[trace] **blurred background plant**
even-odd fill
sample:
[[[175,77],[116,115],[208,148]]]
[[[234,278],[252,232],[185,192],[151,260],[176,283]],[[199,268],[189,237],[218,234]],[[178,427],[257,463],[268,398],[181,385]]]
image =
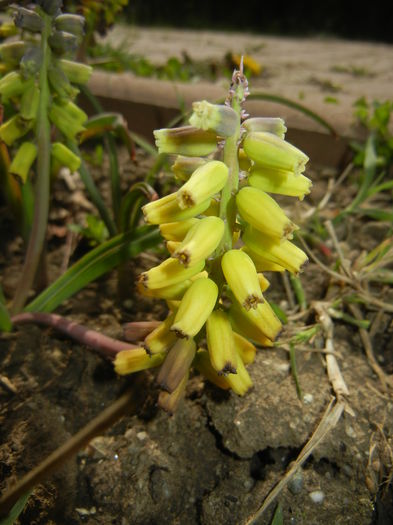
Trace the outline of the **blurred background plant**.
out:
[[[1,34],[7,37],[0,47],[1,66],[0,93],[3,106],[3,117],[0,129],[0,175],[3,193],[27,247],[24,265],[12,303],[12,312],[16,313],[23,308],[33,288],[37,291],[45,289],[43,298],[36,298],[30,308],[34,309],[47,308],[46,298],[50,295],[52,308],[94,279],[125,261],[130,256],[157,242],[156,234],[150,227],[137,230],[141,202],[154,198],[155,193],[147,182],[137,183],[126,191],[122,191],[117,157],[116,136],[125,146],[132,161],[134,157],[134,142],[123,118],[118,114],[101,112],[101,107],[85,87],[85,91],[100,114],[88,120],[87,114],[74,101],[91,74],[91,66],[71,60],[84,36],[84,17],[76,14],[63,14],[60,9],[62,2],[37,1],[35,5],[10,7],[14,22],[5,22],[1,28]],[[87,191],[101,218],[90,218],[86,227],[81,227],[79,231],[99,245],[100,257],[95,253],[89,258],[80,260],[76,277],[72,268],[49,288],[45,269],[45,240],[47,229],[51,185],[62,167],[72,172],[78,171]],[[111,204],[106,204],[80,153],[79,144],[97,137],[104,142],[110,159]],[[120,6],[116,3],[102,14],[100,9],[90,21],[90,32],[101,15],[110,23]],[[61,290],[61,296],[55,295]]]

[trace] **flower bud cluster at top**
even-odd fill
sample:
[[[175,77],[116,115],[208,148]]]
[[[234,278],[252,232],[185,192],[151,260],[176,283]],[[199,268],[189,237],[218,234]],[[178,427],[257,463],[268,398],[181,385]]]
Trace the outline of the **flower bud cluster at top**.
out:
[[[62,1],[56,0],[39,0],[25,7],[12,6],[14,10],[13,17],[15,28],[23,30],[24,40],[7,41],[0,45],[0,97],[3,104],[11,104],[14,110],[12,116],[0,126],[0,139],[8,146],[18,145],[9,170],[21,183],[25,182],[37,155],[37,124],[40,114],[45,115],[61,134],[61,139],[51,145],[51,168],[54,173],[61,167],[68,167],[72,172],[79,168],[80,160],[63,142],[65,138],[74,143],[84,129],[83,125],[87,119],[87,115],[73,102],[79,91],[73,84],[85,84],[91,75],[91,67],[69,59],[78,46],[83,33],[84,20],[81,16],[61,13]]]
[[[141,274],[138,283],[139,292],[147,296],[165,299],[170,311],[168,317],[146,338],[142,347],[119,352],[115,361],[115,368],[120,375],[161,365],[157,380],[162,390],[159,396],[159,405],[169,412],[174,411],[184,393],[191,365],[220,387],[244,395],[253,384],[245,366],[254,360],[257,345],[271,347],[282,326],[263,294],[269,284],[262,272],[271,271],[298,273],[308,257],[291,240],[297,227],[274,200],[272,194],[295,196],[301,199],[310,191],[311,181],[302,174],[308,159],[305,154],[284,140],[286,127],[280,118],[246,118],[242,104],[248,92],[246,79],[241,71],[235,71],[229,96],[225,105],[216,105],[203,101],[194,104],[189,126],[154,131],[159,152],[176,155],[172,169],[183,184],[176,192],[143,206],[146,223],[159,225],[170,255],[160,264]]]

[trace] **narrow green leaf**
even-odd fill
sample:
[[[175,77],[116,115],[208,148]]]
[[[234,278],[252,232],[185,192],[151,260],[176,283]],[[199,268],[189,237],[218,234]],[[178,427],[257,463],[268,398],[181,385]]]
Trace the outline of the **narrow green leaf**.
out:
[[[129,131],[129,134],[132,139],[135,143],[136,144],[143,149],[149,154],[155,157],[158,155],[158,152],[154,146],[140,135],[132,131]]]
[[[12,330],[12,325],[9,313],[7,309],[6,304],[5,298],[3,293],[1,285],[0,286],[0,331],[8,332]]]
[[[390,181],[387,181],[372,187],[369,191],[368,193],[368,197],[386,190],[389,190],[393,188],[393,180],[388,180]]]
[[[88,284],[130,258],[135,256],[143,251],[156,245],[161,239],[158,229],[151,226],[143,226],[132,232],[119,235],[102,244],[88,253],[70,268],[58,279],[50,286],[46,289],[26,307],[25,311],[44,312],[51,312],[61,303],[76,293]]]
[[[366,208],[362,209],[359,209],[358,212],[361,215],[370,217],[376,220],[392,222],[393,220],[393,212],[391,211],[381,210],[377,208]]]
[[[120,231],[126,231],[131,228],[130,223],[130,218],[136,215],[140,211],[143,200],[147,202],[155,196],[157,199],[157,195],[155,191],[150,185],[145,182],[139,182],[132,185],[129,190],[122,199],[118,217],[118,222]]]
[[[288,320],[288,319],[284,311],[275,303],[269,301],[269,303],[274,312],[278,318],[283,324],[287,324]]]
[[[79,170],[80,176],[93,203],[96,207],[111,236],[117,235],[116,227],[107,207],[106,206],[98,189],[84,161],[81,159],[81,165]],[[66,144],[73,152],[81,158],[81,154],[78,147],[70,141]]]
[[[295,351],[295,345],[292,343],[289,344],[290,352],[290,357],[291,373],[295,382],[296,390],[299,401],[303,398],[297,371],[297,369]]]
[[[377,156],[376,148],[375,139],[374,133],[371,133],[368,138],[366,144],[365,148],[364,169],[364,177],[358,191],[357,195],[351,203],[343,212],[352,212],[368,197],[368,193],[369,189],[372,184],[376,174],[378,157]]]
[[[329,314],[332,318],[342,320],[342,321],[359,328],[368,329],[370,325],[370,321],[365,319],[359,320],[355,318],[349,314],[340,310],[337,310],[333,308],[329,308],[328,311]]]
[[[296,297],[298,303],[302,311],[307,309],[307,302],[303,286],[302,285],[300,278],[292,274],[289,274],[289,278]]]
[[[283,519],[283,515],[282,508],[280,503],[278,503],[278,504],[275,511],[271,525],[284,525]]]
[[[334,129],[332,125],[327,122],[323,117],[302,104],[281,96],[267,93],[263,93],[253,92],[248,96],[248,100],[264,100],[277,103],[285,106],[290,107],[304,114],[316,122],[329,131],[329,133],[338,138],[338,132]]]
[[[7,517],[0,519],[0,525],[13,525],[19,516],[22,512],[32,492],[30,491],[19,498],[18,500],[12,508]]]

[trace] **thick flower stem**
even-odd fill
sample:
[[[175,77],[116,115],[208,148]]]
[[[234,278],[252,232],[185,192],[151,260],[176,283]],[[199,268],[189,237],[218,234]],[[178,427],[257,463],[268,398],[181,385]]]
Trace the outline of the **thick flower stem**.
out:
[[[12,312],[16,313],[22,310],[34,281],[44,244],[47,227],[49,204],[50,176],[50,125],[48,115],[48,107],[50,100],[50,95],[48,83],[48,69],[50,58],[50,49],[48,43],[48,39],[51,29],[51,17],[44,15],[44,25],[41,38],[41,46],[43,59],[39,82],[40,86],[40,95],[39,108],[36,125],[36,131],[38,148],[37,163],[37,178],[35,186],[35,198],[33,223],[22,273],[12,306]]]
[[[25,312],[12,317],[11,321],[13,325],[27,324],[31,323],[50,327],[64,334],[78,342],[86,345],[108,358],[113,359],[119,351],[136,347],[135,345],[112,338],[90,329],[71,320],[56,314],[37,312]]]

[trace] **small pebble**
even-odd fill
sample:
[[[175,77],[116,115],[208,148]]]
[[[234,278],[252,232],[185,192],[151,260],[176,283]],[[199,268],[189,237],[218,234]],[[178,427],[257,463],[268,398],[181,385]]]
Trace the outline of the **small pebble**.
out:
[[[303,400],[305,404],[311,404],[313,401],[313,395],[308,393],[306,393],[305,395],[304,393]]]
[[[147,433],[145,431],[141,431],[136,434],[137,439],[141,441],[144,441],[147,437]]]
[[[313,503],[320,504],[323,502],[325,496],[323,492],[319,490],[317,490],[310,493],[309,494],[310,497],[313,502]]]
[[[254,480],[250,478],[248,479],[246,479],[243,483],[244,488],[248,491],[252,489],[254,485]]]
[[[294,475],[290,481],[288,483],[288,489],[289,489],[291,493],[295,495],[300,493],[302,491],[303,487],[303,475],[300,469]]]
[[[356,434],[352,426],[350,425],[346,425],[345,428],[345,432],[347,435],[347,436],[352,438],[356,437]]]

